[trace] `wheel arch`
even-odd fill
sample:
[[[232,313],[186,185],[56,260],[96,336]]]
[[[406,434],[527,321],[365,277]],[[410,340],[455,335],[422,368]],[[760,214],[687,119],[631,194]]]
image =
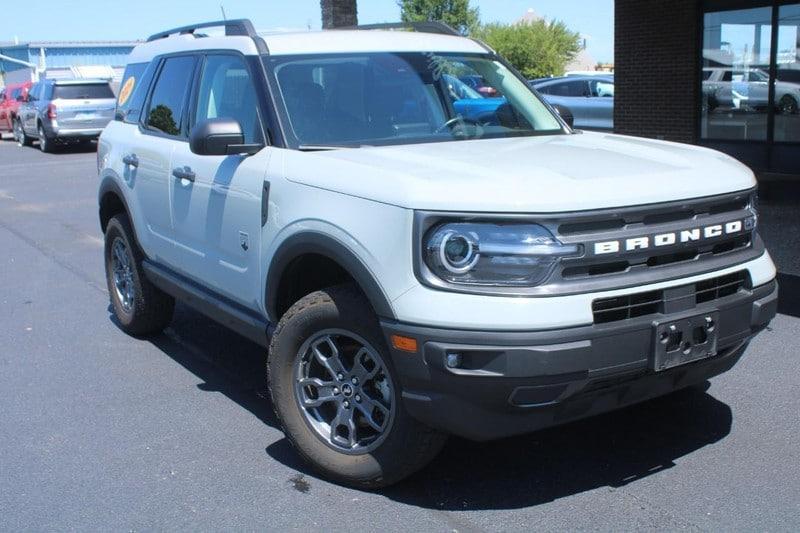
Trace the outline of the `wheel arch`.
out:
[[[133,224],[130,210],[128,206],[121,188],[114,176],[110,175],[106,175],[101,182],[98,193],[99,219],[101,231],[105,233],[109,220],[118,213],[124,213]]]
[[[358,286],[371,305],[378,317],[394,319],[394,314],[388,298],[370,270],[357,255],[344,244],[333,237],[319,232],[304,231],[293,235],[286,239],[277,249],[268,268],[265,291],[265,308],[270,319],[276,323],[288,307],[286,300],[287,289],[291,289],[293,267],[304,261],[319,261],[313,265],[342,269],[330,275],[343,273]],[[309,293],[325,287],[312,282],[296,293],[301,297]]]

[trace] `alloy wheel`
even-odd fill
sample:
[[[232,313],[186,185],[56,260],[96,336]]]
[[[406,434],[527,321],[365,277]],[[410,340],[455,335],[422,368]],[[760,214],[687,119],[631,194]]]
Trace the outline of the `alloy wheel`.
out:
[[[798,102],[792,97],[787,95],[782,98],[780,102],[779,107],[781,113],[786,115],[797,114],[798,110]]]
[[[112,245],[111,258],[111,264],[114,287],[117,299],[125,312],[130,313],[133,308],[134,296],[133,272],[132,268],[131,259],[126,245],[122,239],[117,238]]]
[[[395,393],[383,358],[370,344],[354,333],[341,330],[327,330],[316,334],[305,342],[300,349],[294,375],[295,398],[306,422],[322,441],[338,451],[349,454],[367,453],[380,445],[390,431],[396,407]]]
[[[39,126],[38,130],[39,142],[40,148],[42,152],[46,152],[48,148],[47,144],[48,142],[44,131],[42,126]]]

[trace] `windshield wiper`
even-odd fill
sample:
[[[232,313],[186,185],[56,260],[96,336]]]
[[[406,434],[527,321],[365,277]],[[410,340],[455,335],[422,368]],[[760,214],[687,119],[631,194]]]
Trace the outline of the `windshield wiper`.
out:
[[[353,148],[359,148],[363,145],[349,144],[351,145],[343,144],[339,145],[333,144],[328,145],[306,144],[302,144],[298,146],[298,150],[303,151],[325,151],[342,149]]]

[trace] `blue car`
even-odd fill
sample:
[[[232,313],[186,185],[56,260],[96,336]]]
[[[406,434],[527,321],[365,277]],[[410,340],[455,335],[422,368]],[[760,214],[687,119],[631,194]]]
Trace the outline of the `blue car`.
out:
[[[497,124],[497,112],[500,107],[506,103],[505,97],[485,97],[462,81],[454,76],[448,75],[443,75],[453,102],[454,111],[466,119],[477,121],[483,124]]]

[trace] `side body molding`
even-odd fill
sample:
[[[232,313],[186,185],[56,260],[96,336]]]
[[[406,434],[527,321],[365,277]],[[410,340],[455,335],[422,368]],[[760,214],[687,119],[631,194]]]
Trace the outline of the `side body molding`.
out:
[[[315,254],[323,256],[338,263],[350,274],[362,290],[378,316],[385,319],[395,319],[389,300],[373,275],[361,260],[347,246],[331,236],[322,233],[311,231],[303,231],[295,234],[287,238],[278,248],[272,258],[267,275],[265,297],[265,307],[270,318],[274,321],[277,316],[277,306],[278,290],[281,277],[285,270],[294,259],[305,254]]]

